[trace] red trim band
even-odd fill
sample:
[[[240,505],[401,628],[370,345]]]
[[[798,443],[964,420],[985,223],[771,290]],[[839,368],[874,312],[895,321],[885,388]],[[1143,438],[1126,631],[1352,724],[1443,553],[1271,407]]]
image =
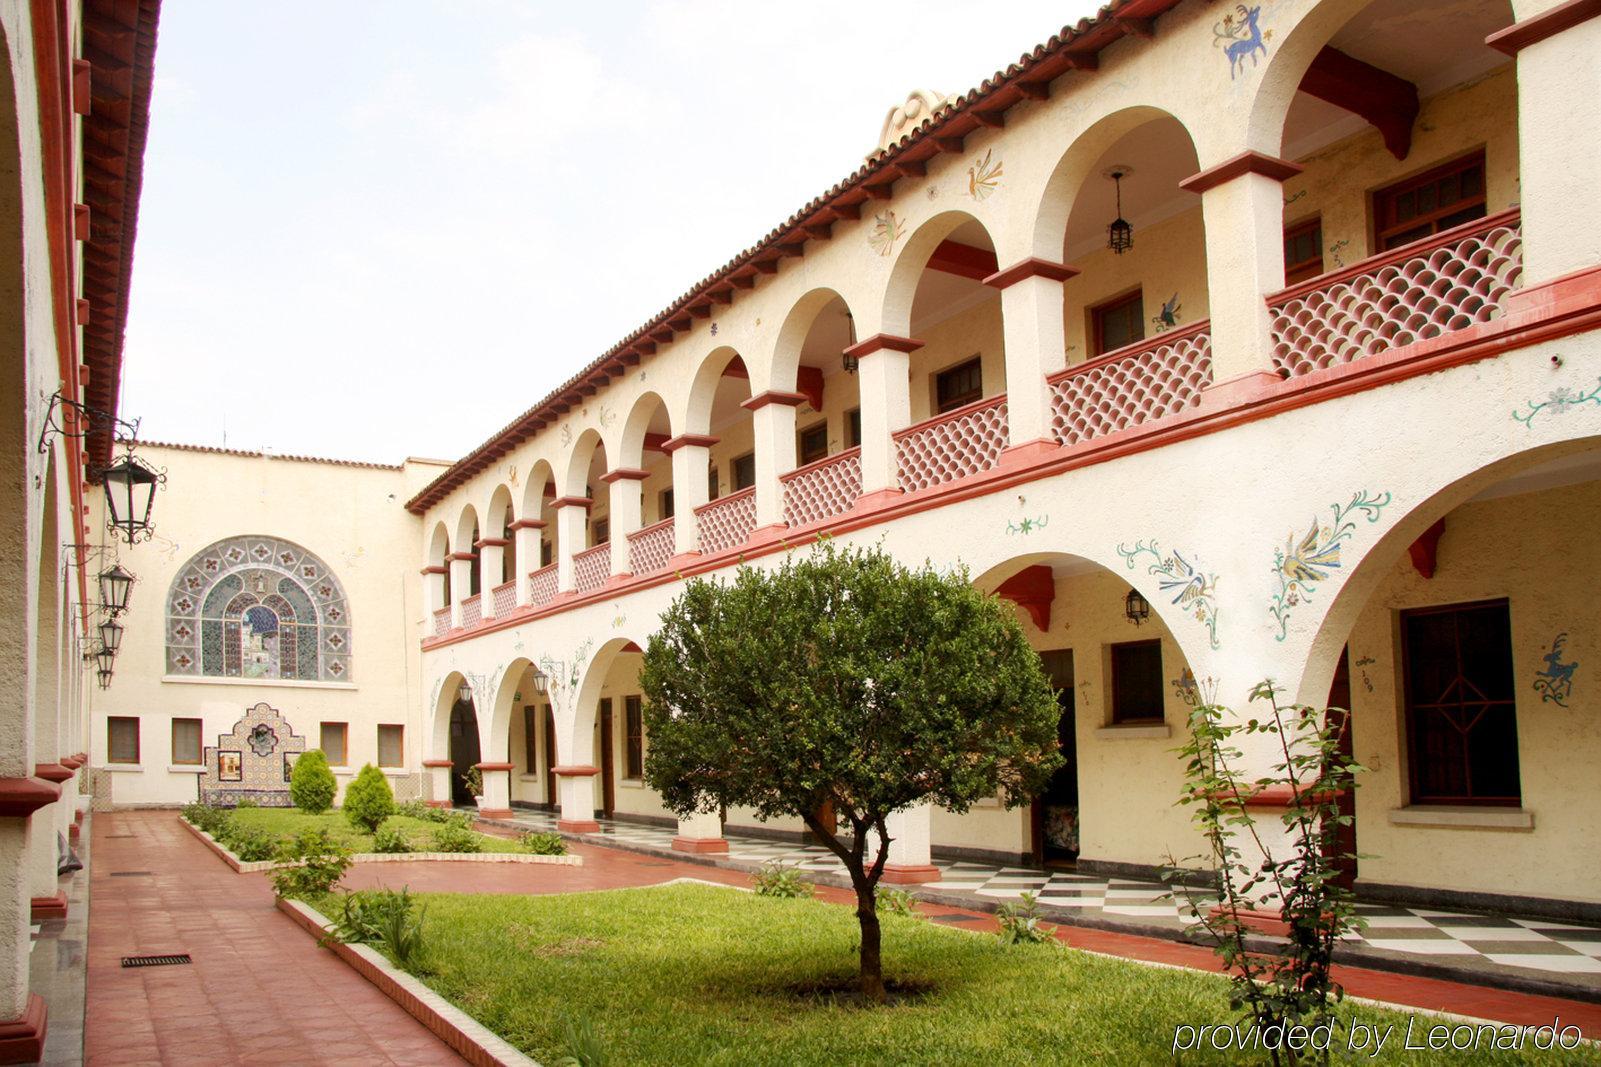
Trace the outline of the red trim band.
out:
[[[551,767],[551,773],[564,777],[591,777],[600,773],[599,768],[594,766],[580,765],[564,765]]]
[[[469,552],[458,552],[448,553],[445,558],[447,562],[469,562],[476,559],[476,554]]]
[[[508,546],[512,543],[509,539],[503,538],[482,538],[472,543],[473,547],[480,549],[486,547],[504,547]]]
[[[912,352],[924,346],[924,341],[911,338],[879,333],[843,350],[843,355],[857,358],[861,358],[884,349],[906,353]]]
[[[0,778],[0,817],[28,817],[35,811],[59,800],[61,796],[60,786],[53,782],[34,777]]]
[[[422,766],[426,768],[449,768],[453,766],[453,761],[446,759],[441,760],[426,760],[422,761]]]
[[[73,770],[60,763],[38,763],[35,768],[35,776],[50,782],[59,783],[71,780],[74,774]]]
[[[992,274],[982,279],[983,284],[1003,290],[1020,281],[1034,277],[1043,277],[1056,281],[1065,281],[1079,274],[1078,268],[1036,257],[1029,257],[1009,267]]]
[[[754,412],[770,404],[777,404],[790,407],[797,407],[809,399],[808,395],[804,393],[775,390],[767,390],[740,403],[741,407]]]
[[[482,771],[497,772],[513,770],[515,765],[511,763],[503,762],[482,762],[474,765],[474,767]]]
[[[1601,0],[1568,0],[1556,7],[1487,36],[1484,42],[1487,46],[1514,57],[1521,50],[1601,14]]]
[[[1260,175],[1281,182],[1302,172],[1304,168],[1295,163],[1253,151],[1246,151],[1210,168],[1201,171],[1179,182],[1180,188],[1199,194],[1248,173]]]
[[[650,475],[647,471],[637,468],[617,468],[602,475],[600,479],[603,483],[610,485],[623,480],[637,481],[643,481]]]
[[[587,510],[592,506],[593,502],[591,498],[579,496],[563,496],[552,500],[552,508],[559,509],[565,507],[580,507]]]
[[[673,437],[662,443],[661,451],[669,454],[683,447],[696,446],[709,448],[719,443],[720,438],[711,435],[686,433]]]

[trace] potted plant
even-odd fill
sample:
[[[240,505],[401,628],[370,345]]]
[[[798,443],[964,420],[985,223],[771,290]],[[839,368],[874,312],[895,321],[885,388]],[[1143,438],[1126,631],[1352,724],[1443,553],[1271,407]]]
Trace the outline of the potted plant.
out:
[[[463,785],[473,798],[475,803],[480,809],[483,805],[484,787],[481,769],[473,767],[462,775]]]

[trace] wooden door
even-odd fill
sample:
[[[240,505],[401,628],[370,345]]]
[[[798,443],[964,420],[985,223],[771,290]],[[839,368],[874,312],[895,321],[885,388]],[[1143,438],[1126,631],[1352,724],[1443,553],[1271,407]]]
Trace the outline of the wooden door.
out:
[[[611,818],[614,810],[613,735],[612,708],[612,699],[606,698],[600,701],[599,710],[602,787],[602,809],[604,817]]]
[[[544,760],[544,772],[546,803],[550,809],[555,810],[557,806],[557,785],[553,767],[557,765],[556,752],[556,737],[552,707],[546,704],[544,711],[544,731],[545,737]]]
[[[1339,875],[1336,882],[1347,890],[1353,888],[1357,872],[1357,861],[1354,857],[1357,850],[1354,791],[1347,791],[1336,800],[1337,815],[1351,817],[1351,823],[1338,828],[1334,836],[1333,845],[1335,852],[1349,857],[1339,861]],[[1326,707],[1350,709],[1352,696],[1349,666],[1349,651],[1348,646],[1341,654],[1331,686]],[[1352,716],[1347,716],[1339,740],[1339,751],[1347,760],[1353,755],[1352,732]]]

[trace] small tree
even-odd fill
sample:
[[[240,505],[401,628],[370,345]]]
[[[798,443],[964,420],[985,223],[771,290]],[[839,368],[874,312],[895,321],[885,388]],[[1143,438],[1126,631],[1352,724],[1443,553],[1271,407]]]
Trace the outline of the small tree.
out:
[[[1000,792],[1011,807],[1037,794],[1058,764],[1057,702],[1011,608],[972,587],[965,572],[940,574],[929,566],[911,571],[881,551],[841,550],[824,541],[808,557],[787,559],[775,572],[742,567],[731,584],[693,580],[663,616],[663,625],[646,650],[640,683],[646,695],[647,781],[680,816],[746,805],[761,817],[798,816],[849,870],[861,929],[860,988],[867,1000],[884,1000],[875,889],[888,855],[887,816],[900,809],[927,801],[958,812]],[[831,805],[842,830],[838,834],[818,819],[824,805]]]
[[[320,814],[331,808],[337,789],[337,784],[327,762],[325,754],[319,749],[312,749],[303,753],[295,762],[291,776],[290,795],[297,808],[310,814]]]
[[[369,763],[364,765],[356,777],[346,789],[343,810],[346,817],[352,825],[369,833],[374,832],[383,821],[395,812],[395,805],[392,791],[383,772]]]

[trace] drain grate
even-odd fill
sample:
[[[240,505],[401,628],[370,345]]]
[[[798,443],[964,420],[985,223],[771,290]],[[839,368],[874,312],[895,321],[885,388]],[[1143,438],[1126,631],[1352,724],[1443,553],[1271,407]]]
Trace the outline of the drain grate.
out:
[[[186,953],[163,955],[146,955],[126,956],[121,958],[121,964],[123,968],[160,966],[188,964],[192,962],[191,956]]]
[[[119,871],[115,872],[109,872],[109,877],[129,877],[152,876],[152,871]]]

